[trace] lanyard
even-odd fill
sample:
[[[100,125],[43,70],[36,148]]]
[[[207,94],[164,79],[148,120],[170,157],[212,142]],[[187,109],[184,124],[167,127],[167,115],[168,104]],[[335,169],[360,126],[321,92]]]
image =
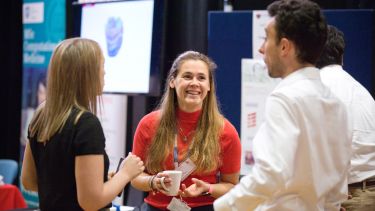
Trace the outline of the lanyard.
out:
[[[175,170],[178,166],[178,153],[177,138],[177,134],[175,136],[174,147],[173,158]]]
[[[173,155],[173,160],[175,169],[177,169],[178,165],[179,167],[178,156],[178,150],[177,137],[177,133],[175,136],[174,146]],[[189,146],[187,154],[184,160],[186,160],[190,155],[190,147],[192,146]]]

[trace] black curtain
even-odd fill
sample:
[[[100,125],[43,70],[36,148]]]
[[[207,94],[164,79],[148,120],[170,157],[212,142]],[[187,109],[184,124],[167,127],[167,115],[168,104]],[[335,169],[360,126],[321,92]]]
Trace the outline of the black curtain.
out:
[[[166,65],[167,71],[178,54],[179,54],[187,50],[195,50],[207,54],[207,38],[208,16],[208,11],[223,10],[223,0],[167,0],[166,35],[165,33],[166,43]]]
[[[0,15],[2,22],[2,29],[0,34],[1,44],[0,53],[1,51],[1,78],[0,85],[1,95],[0,110],[2,114],[2,125],[0,128],[1,139],[0,150],[0,158],[19,160],[20,142],[21,102],[22,70],[22,0],[13,0],[9,1],[2,1],[2,5],[0,11]]]

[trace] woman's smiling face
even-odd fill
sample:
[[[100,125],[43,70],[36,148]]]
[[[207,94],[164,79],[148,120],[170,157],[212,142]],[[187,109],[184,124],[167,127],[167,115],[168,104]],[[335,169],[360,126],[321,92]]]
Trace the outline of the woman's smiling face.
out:
[[[207,95],[208,91],[210,91],[210,87],[209,72],[208,65],[204,62],[200,60],[185,60],[179,68],[177,76],[170,81],[170,87],[175,89],[176,91],[178,103],[180,109],[187,112],[191,112],[199,110],[202,108],[203,102]]]

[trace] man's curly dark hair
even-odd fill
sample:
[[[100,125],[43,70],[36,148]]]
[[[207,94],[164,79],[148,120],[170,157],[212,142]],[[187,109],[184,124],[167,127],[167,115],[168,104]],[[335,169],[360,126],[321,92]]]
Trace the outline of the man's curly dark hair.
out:
[[[267,9],[271,17],[275,17],[275,25],[277,37],[279,42],[283,38],[290,40],[296,45],[297,51],[297,57],[300,62],[315,64],[320,55],[327,38],[327,24],[318,4],[308,0],[282,0],[274,2],[267,7]]]
[[[328,35],[327,40],[320,57],[319,58],[316,64],[317,68],[321,68],[325,66],[335,64],[342,65],[343,63],[343,58],[345,47],[344,33],[332,25],[328,25]]]

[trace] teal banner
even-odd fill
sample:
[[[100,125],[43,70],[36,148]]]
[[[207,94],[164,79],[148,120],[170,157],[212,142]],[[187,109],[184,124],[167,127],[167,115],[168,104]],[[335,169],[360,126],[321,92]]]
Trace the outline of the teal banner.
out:
[[[46,94],[46,78],[49,61],[52,54],[53,50],[58,43],[65,38],[66,28],[66,0],[23,0],[23,79],[22,98],[21,131],[20,137],[21,147],[21,162],[23,159],[23,154],[27,139],[27,129],[35,110],[38,105],[45,100]],[[28,191],[25,190],[20,182],[21,193],[22,192],[29,207],[37,207],[39,206],[37,193]]]

